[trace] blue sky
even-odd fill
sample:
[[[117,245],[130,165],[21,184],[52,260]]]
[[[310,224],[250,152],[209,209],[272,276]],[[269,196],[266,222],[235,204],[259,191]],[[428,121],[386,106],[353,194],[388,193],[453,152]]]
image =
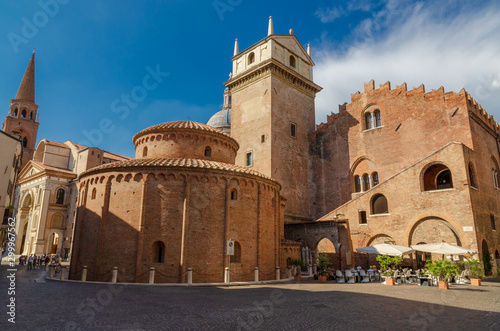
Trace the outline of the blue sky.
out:
[[[311,44],[315,68],[315,82],[324,88],[316,97],[316,122],[326,121],[326,115],[338,111],[338,105],[350,101],[350,94],[363,89],[363,83],[375,78],[376,86],[390,80],[393,87],[407,82],[409,88],[424,83],[427,91],[444,86],[446,91],[459,91],[463,86],[490,113],[500,119],[500,3],[492,1],[317,1],[312,4],[304,1],[273,2],[256,0],[176,1],[19,0],[15,1],[2,1],[0,15],[0,102],[6,115],[10,100],[14,98],[32,52],[36,46],[36,102],[39,106],[40,122],[38,137],[59,141],[71,140],[131,156],[135,154],[131,140],[135,133],[148,126],[168,121],[189,119],[204,122],[221,107],[224,84],[232,68],[231,61],[235,38],[239,39],[241,51],[267,35],[268,16],[273,15],[275,34],[286,34],[291,27],[303,45]],[[157,79],[144,81],[150,71],[157,72]],[[126,98],[135,92],[137,102]]]

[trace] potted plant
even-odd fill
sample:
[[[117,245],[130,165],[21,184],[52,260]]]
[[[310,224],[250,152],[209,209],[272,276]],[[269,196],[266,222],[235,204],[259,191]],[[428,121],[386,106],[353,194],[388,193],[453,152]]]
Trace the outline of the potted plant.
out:
[[[397,269],[397,267],[401,264],[403,260],[402,257],[395,256],[393,257],[385,255],[379,255],[375,258],[379,263],[384,275],[386,278],[385,279],[386,285],[393,286],[395,285],[396,280],[394,277],[394,273],[393,269]]]
[[[301,259],[292,259],[290,262],[290,264],[293,268],[295,272],[294,273],[294,280],[297,281],[301,281],[302,279],[301,270],[304,263],[303,262]]]
[[[460,272],[458,267],[455,263],[445,259],[442,260],[430,261],[426,263],[426,267],[429,273],[433,276],[438,277],[438,284],[440,289],[449,289],[449,281]]]
[[[471,281],[471,285],[476,286],[480,286],[481,284],[481,278],[485,277],[484,272],[483,274],[482,269],[481,262],[477,259],[466,259],[468,260],[462,262],[467,268],[468,266],[469,273],[469,277]]]
[[[327,255],[325,254],[319,254],[318,261],[318,266],[321,275],[318,276],[318,281],[321,282],[326,282],[328,274],[327,268],[331,265],[331,263]]]

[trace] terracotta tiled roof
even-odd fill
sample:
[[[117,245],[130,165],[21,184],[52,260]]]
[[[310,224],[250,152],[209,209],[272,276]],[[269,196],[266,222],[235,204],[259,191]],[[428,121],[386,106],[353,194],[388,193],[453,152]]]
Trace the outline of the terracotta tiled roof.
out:
[[[73,174],[76,176],[76,174],[72,171],[64,168],[60,168],[46,165],[42,163],[37,161],[31,160],[31,162],[32,162],[38,166],[41,167],[46,170],[50,170],[64,173]]]
[[[103,158],[107,158],[119,161],[124,160],[129,160],[133,158],[126,156],[110,152],[104,151],[103,152]]]
[[[197,159],[175,158],[143,158],[139,159],[133,159],[105,164],[92,168],[82,173],[79,177],[103,170],[111,170],[123,168],[143,168],[156,167],[179,168],[191,168],[220,170],[234,172],[243,174],[247,174],[274,181],[274,180],[258,172],[245,167],[219,162]]]
[[[48,145],[60,147],[69,149],[70,147],[63,143],[52,141],[45,139],[44,140],[45,144]]]
[[[166,131],[170,129],[178,129],[190,131],[204,131],[219,134],[227,137],[233,140],[229,135],[220,130],[208,125],[196,122],[190,121],[175,121],[173,122],[168,122],[160,124],[155,125],[147,128],[139,132],[133,137],[133,141],[140,136],[150,133],[158,132],[158,133]]]

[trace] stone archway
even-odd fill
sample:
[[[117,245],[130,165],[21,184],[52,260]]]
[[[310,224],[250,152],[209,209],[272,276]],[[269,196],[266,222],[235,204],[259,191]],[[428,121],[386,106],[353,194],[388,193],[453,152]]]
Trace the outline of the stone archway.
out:
[[[61,236],[56,232],[52,232],[49,236],[48,244],[47,249],[47,254],[57,254],[59,253],[59,249],[61,245]]]
[[[334,269],[339,269],[340,267],[340,257],[336,250],[334,243],[332,241],[325,237],[326,238],[323,238],[317,243],[316,248],[316,252],[319,257],[319,254],[323,254],[327,256],[331,264],[329,268]]]

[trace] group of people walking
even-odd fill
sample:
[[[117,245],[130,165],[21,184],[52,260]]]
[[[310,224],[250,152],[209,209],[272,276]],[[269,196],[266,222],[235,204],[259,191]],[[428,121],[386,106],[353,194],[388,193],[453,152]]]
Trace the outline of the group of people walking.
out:
[[[44,264],[47,269],[48,264],[52,262],[54,264],[59,263],[63,260],[58,256],[56,257],[55,255],[51,256],[46,254],[39,256],[38,256],[34,254],[29,255],[31,256],[26,256],[24,255],[20,257],[19,258],[19,265],[26,265],[27,263],[27,268],[28,270],[39,269],[42,264]]]

